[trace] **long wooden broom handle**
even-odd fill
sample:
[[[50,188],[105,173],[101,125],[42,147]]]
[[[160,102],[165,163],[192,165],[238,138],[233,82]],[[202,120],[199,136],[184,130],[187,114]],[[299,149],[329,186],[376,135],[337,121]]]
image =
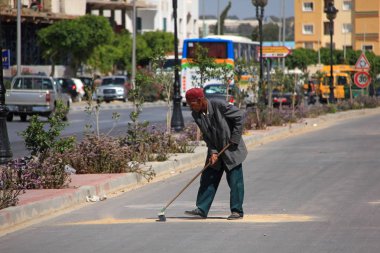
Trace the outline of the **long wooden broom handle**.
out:
[[[206,169],[210,166],[210,160],[203,168],[203,169],[196,174],[185,186],[163,209],[164,210],[175,200],[183,193],[196,178]],[[229,142],[218,154],[218,158],[230,145],[230,143]]]

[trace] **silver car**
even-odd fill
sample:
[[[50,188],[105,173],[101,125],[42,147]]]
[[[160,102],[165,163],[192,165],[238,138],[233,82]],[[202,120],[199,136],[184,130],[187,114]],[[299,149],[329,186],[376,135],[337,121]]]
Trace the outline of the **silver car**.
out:
[[[128,80],[126,76],[110,76],[106,77],[102,77],[100,86],[96,89],[96,96],[97,100],[108,102],[110,102],[114,100],[120,100],[124,102],[128,101],[128,95],[129,85]]]

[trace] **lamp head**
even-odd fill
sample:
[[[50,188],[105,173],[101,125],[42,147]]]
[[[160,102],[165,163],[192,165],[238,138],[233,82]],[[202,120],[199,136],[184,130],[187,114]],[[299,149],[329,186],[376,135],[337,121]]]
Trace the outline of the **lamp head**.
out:
[[[330,1],[324,11],[326,14],[328,20],[331,21],[335,19],[338,12],[338,11],[335,7],[333,2],[331,1]]]
[[[268,0],[252,0],[252,4],[256,7],[265,7],[267,4]]]

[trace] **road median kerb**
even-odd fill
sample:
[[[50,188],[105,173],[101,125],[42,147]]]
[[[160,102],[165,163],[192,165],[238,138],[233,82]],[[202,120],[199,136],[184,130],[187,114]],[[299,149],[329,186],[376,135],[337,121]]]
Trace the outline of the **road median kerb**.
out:
[[[115,101],[114,102],[106,103],[102,102],[99,107],[103,110],[128,109],[133,108],[134,108],[134,106],[133,102],[129,102],[129,101],[125,102]],[[87,102],[86,101],[82,101],[80,102],[76,102],[72,104],[70,110],[71,112],[80,111],[85,111],[88,106]],[[142,106],[144,108],[148,108],[158,106],[163,106],[167,105],[167,102],[163,101],[158,101],[154,102],[144,102]],[[93,101],[92,105],[94,106],[96,105],[96,101]]]
[[[66,193],[62,193],[57,196],[52,196],[38,201],[7,208],[0,210],[0,235],[5,231],[12,230],[12,227],[25,226],[37,219],[43,218],[63,210],[77,206],[86,202],[86,197],[96,195],[100,196],[122,191],[132,187],[137,187],[146,183],[145,179],[139,175],[131,173],[124,173],[100,182],[93,182],[89,185],[82,185],[78,188]],[[292,135],[322,128],[333,122],[358,116],[363,116],[380,113],[380,108],[349,111],[332,114],[324,115],[317,118],[306,119],[299,123],[292,124],[281,127],[272,127],[266,130],[249,131],[243,137],[249,149],[267,142],[280,139]],[[173,154],[168,161],[162,162],[148,162],[143,166],[150,167],[157,173],[157,181],[163,178],[175,175],[185,170],[196,168],[201,169],[205,162],[206,146],[200,146],[195,149],[194,153],[178,154]]]

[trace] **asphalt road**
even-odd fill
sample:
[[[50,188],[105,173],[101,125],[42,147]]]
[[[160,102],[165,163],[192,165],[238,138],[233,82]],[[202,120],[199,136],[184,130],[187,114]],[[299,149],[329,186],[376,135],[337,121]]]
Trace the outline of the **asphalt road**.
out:
[[[102,104],[99,115],[99,132],[105,134],[110,132],[110,135],[121,135],[126,133],[128,122],[131,122],[129,115],[133,109],[131,108],[127,108],[125,104],[121,103],[113,102],[109,104]],[[63,136],[76,136],[80,139],[86,131],[86,125],[92,125],[94,131],[96,124],[95,117],[90,115],[83,109],[79,110],[76,103],[75,103],[72,110],[70,112],[68,118],[68,125],[62,133]],[[21,122],[18,116],[15,116],[13,122],[7,122],[7,129],[12,152],[14,158],[30,154],[25,147],[23,139],[19,134],[27,128],[29,124],[29,116],[27,122]],[[157,104],[157,106],[144,107],[139,117],[139,121],[149,121],[151,125],[157,125],[164,127],[166,123],[166,114],[168,109],[165,105]],[[185,123],[192,121],[190,111],[188,107],[182,107],[182,112]],[[112,117],[113,113],[117,113],[121,116],[117,122]],[[42,121],[48,120],[45,118],[41,118]]]
[[[229,190],[226,182],[223,178],[210,213],[211,218],[204,220],[187,219],[182,212],[193,208],[199,183],[197,181],[174,202],[166,211],[167,223],[156,222],[158,212],[190,179],[198,170],[191,170],[178,175],[108,199],[106,201],[89,204],[82,208],[5,236],[0,238],[0,252],[5,253],[34,252],[32,253],[105,252],[153,252],[184,253],[191,252],[228,253],[232,252],[289,253],[378,253],[380,248],[380,166],[378,157],[380,148],[380,117],[375,115],[342,121],[330,127],[259,146],[250,151],[247,159],[244,164],[245,182],[245,219],[238,221],[229,221],[225,219],[229,213]]]

